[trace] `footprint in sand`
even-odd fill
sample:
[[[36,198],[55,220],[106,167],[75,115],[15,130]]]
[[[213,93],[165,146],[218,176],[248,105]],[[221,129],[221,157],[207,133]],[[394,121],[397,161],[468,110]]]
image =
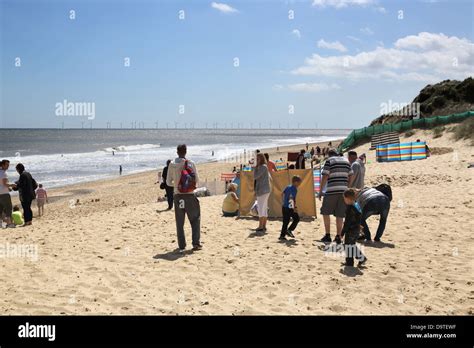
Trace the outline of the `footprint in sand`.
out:
[[[333,312],[340,313],[345,311],[346,309],[345,307],[338,305],[333,305],[329,307],[329,310]]]

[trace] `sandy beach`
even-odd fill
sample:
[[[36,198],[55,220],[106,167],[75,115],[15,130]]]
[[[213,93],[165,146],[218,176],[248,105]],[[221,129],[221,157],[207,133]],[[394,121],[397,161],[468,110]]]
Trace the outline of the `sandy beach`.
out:
[[[341,273],[343,256],[325,253],[319,240],[323,235],[322,219],[319,215],[320,200],[317,204],[318,218],[313,221],[302,221],[296,229],[296,242],[278,243],[281,220],[270,220],[267,235],[256,236],[252,233],[258,222],[252,218],[221,218],[222,195],[200,198],[202,213],[201,227],[203,250],[178,254],[173,251],[177,248],[174,211],[165,211],[167,202],[157,202],[157,197],[165,195],[156,183],[157,172],[149,172],[49,190],[50,204],[46,205],[45,216],[38,218],[35,203],[33,227],[0,230],[0,245],[33,245],[37,247],[38,258],[9,256],[0,259],[3,280],[0,284],[0,313],[8,315],[90,314],[241,315],[311,315],[368,314],[386,315],[429,314],[474,314],[473,263],[474,238],[472,234],[473,186],[474,169],[468,169],[468,163],[474,162],[472,149],[466,141],[452,141],[448,133],[434,140],[430,131],[419,130],[409,138],[401,137],[402,141],[426,140],[434,153],[426,160],[406,162],[376,163],[374,151],[368,151],[368,143],[355,149],[360,153],[366,152],[368,158],[366,184],[390,183],[394,195],[383,244],[362,246],[369,260],[365,269],[349,274]],[[198,165],[201,179],[218,180],[221,172],[230,172],[236,163],[215,162]],[[284,157],[286,151],[303,148],[299,145],[269,150],[272,160]],[[373,231],[377,225],[377,218],[371,218],[368,223]],[[190,226],[186,221],[187,240],[190,240]]]

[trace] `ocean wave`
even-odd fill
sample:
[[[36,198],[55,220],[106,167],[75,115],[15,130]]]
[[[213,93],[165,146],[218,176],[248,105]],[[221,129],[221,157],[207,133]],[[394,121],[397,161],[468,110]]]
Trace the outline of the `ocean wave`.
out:
[[[120,152],[135,151],[152,149],[161,147],[161,144],[138,144],[136,145],[121,145],[114,147],[110,147],[104,148],[104,151],[108,152],[112,152],[112,151],[116,152]]]

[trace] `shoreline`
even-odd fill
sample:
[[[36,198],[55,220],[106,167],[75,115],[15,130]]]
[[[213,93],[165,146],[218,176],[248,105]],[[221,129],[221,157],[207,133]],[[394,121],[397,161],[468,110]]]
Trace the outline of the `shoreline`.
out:
[[[59,186],[55,186],[50,188],[46,187],[49,195],[59,191],[60,192],[67,190],[73,190],[80,186],[98,184],[112,181],[121,180],[122,178],[133,179],[139,178],[143,176],[150,176],[153,172],[156,175],[163,170],[164,166],[162,167],[158,167],[154,169],[148,169],[141,171],[127,174],[117,175],[110,174],[110,176],[103,178],[84,181]],[[302,144],[294,144],[264,148],[259,149],[263,152],[268,152],[271,158],[277,154],[282,154],[295,149],[296,148],[305,148],[306,143]],[[215,159],[201,162],[195,162],[199,169],[201,167],[206,167],[213,164],[228,164],[230,165],[238,162],[226,162],[226,160],[219,160]],[[339,143],[345,139],[343,138],[335,138],[335,139],[323,142],[309,143],[309,148],[318,146],[322,147],[327,146],[328,142]],[[12,199],[18,197],[15,194]],[[218,181],[221,178],[215,177]],[[280,151],[276,152],[278,147]],[[215,179],[206,177],[206,179]],[[32,174],[34,178],[34,173],[32,173]]]

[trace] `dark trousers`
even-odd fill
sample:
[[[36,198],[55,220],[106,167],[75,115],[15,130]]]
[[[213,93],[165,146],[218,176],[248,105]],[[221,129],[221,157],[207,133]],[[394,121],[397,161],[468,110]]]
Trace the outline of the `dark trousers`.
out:
[[[186,245],[185,235],[184,230],[185,216],[187,215],[189,221],[191,225],[192,231],[192,242],[193,246],[200,245],[200,204],[198,198],[193,194],[174,194],[175,215],[177,232],[178,245],[180,249],[185,249]]]
[[[390,201],[387,196],[382,197],[376,197],[367,202],[362,212],[361,223],[363,227],[366,240],[371,240],[371,234],[368,226],[366,221],[369,216],[376,215],[380,215],[380,220],[378,228],[376,234],[375,238],[380,239],[383,234],[385,229],[388,216],[390,209]]]
[[[33,213],[31,208],[32,200],[30,199],[25,200],[21,201],[22,209],[23,207],[24,219],[25,223],[27,222],[31,222],[33,218]]]
[[[354,258],[361,261],[365,259],[365,257],[359,248],[357,247],[356,242],[358,238],[359,234],[358,228],[353,230],[349,230],[346,234],[345,232],[344,246],[346,258],[346,266],[354,266]]]
[[[283,223],[281,231],[281,235],[285,235],[288,229],[289,230],[294,231],[296,228],[298,224],[300,219],[298,214],[291,208],[282,207],[283,221]],[[290,220],[292,220],[292,224],[288,227]]]
[[[168,205],[168,208],[171,209],[173,208],[173,200],[174,188],[166,185],[165,188]]]

